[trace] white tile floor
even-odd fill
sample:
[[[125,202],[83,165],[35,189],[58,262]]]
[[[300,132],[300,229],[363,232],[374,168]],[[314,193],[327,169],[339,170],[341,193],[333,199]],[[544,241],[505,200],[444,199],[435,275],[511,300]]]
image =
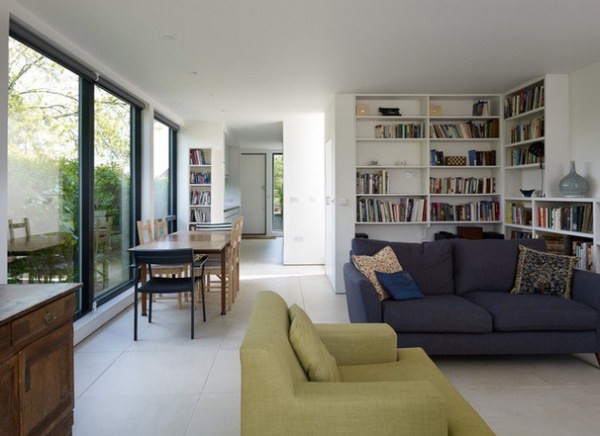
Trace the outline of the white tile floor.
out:
[[[315,322],[348,322],[345,296],[334,294],[321,266],[282,266],[282,239],[272,240],[244,240],[242,244],[241,289],[233,310],[221,317],[219,296],[213,293],[207,297],[207,323],[197,316],[195,341],[189,340],[189,310],[178,311],[174,301],[161,301],[153,306],[153,322],[150,326],[145,318],[141,319],[139,341],[133,342],[133,312],[130,308],[75,348],[75,436],[150,435],[238,435],[240,431],[240,376],[239,351],[256,292],[265,289],[275,290],[289,302],[303,306]],[[434,361],[498,435],[575,435],[580,436],[597,435],[600,428],[600,371],[592,355],[574,356],[506,357],[436,357]]]

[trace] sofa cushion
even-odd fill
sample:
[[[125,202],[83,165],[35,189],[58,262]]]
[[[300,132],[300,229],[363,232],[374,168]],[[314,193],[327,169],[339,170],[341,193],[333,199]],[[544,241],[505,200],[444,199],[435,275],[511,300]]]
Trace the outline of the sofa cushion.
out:
[[[546,246],[544,239],[499,240],[491,239],[474,240],[454,239],[451,242],[453,250],[454,276],[454,282],[456,293],[460,295],[470,292],[486,291],[503,292],[510,292],[514,285],[519,253],[519,244],[545,252]]]
[[[484,308],[492,314],[494,331],[572,331],[595,330],[598,323],[598,312],[588,305],[571,300],[567,300],[546,295],[534,294],[519,294],[488,292],[469,293],[465,297],[474,303]]]
[[[398,301],[411,299],[424,298],[425,296],[420,290],[408,271],[399,271],[392,274],[375,271],[375,274],[385,291],[391,296],[391,298]]]
[[[321,340],[314,325],[306,313],[298,306],[295,304],[289,308],[289,314],[291,322],[289,334],[290,342],[302,366],[307,374],[310,381],[329,382],[340,382],[340,376],[336,360],[329,352]]]
[[[402,301],[386,300],[382,302],[383,321],[389,324],[397,332],[421,332],[442,333],[446,332],[461,333],[487,333],[492,331],[492,317],[487,311],[462,297],[453,295],[430,295],[426,298]]]
[[[454,294],[452,247],[449,240],[442,240],[419,243],[391,242],[371,239],[355,238],[352,242],[352,252],[356,255],[371,255],[385,246],[391,247],[403,269],[409,272],[422,292],[427,295]]]
[[[523,246],[519,246],[520,253],[517,266],[517,270],[514,287],[511,292],[514,293],[530,293],[560,296],[566,299],[570,299],[572,274],[577,261],[575,257],[540,252]]]
[[[376,276],[375,271],[378,271],[388,273],[393,273],[402,270],[402,268],[394,252],[389,246],[385,246],[375,254],[371,255],[353,255],[352,258],[354,264],[360,272],[368,278],[374,286],[380,301],[388,297],[387,293],[381,285]]]

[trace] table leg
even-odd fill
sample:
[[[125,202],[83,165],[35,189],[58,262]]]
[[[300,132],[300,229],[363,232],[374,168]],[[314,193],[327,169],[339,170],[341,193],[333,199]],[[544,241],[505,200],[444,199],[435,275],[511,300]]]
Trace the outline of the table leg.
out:
[[[221,310],[221,315],[226,315],[226,255],[227,247],[224,247],[221,251],[221,255],[220,259],[221,265],[221,306],[222,312]]]
[[[140,293],[141,295],[141,316],[146,316],[147,314],[147,294],[145,293]],[[146,264],[142,264],[140,268],[140,280],[142,284],[146,283],[147,279],[147,266]]]

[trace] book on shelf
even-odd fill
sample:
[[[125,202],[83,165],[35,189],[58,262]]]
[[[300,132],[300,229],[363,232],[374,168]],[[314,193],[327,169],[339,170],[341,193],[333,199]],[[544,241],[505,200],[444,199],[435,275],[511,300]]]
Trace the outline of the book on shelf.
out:
[[[407,122],[405,123],[401,123],[390,125],[385,125],[381,124],[374,127],[376,139],[401,138],[423,138],[423,123],[417,123]]]
[[[544,117],[539,117],[532,119],[529,123],[519,124],[513,127],[510,132],[510,143],[512,144],[520,142],[545,137]]]
[[[592,209],[593,205],[590,203],[567,206],[549,206],[547,207],[541,206],[537,208],[537,226],[545,228],[591,234],[593,226],[592,221]]]
[[[496,181],[495,177],[450,177],[440,178],[430,177],[430,194],[494,194],[496,191]]]
[[[193,165],[209,165],[206,160],[204,150],[200,149],[191,149],[190,152],[190,164]]]
[[[510,118],[536,109],[541,108],[545,105],[544,85],[540,85],[506,97],[505,97],[503,106],[504,118]]]
[[[438,202],[432,203],[430,209],[430,218],[432,222],[454,221],[477,222],[492,222],[500,220],[500,205],[498,201],[493,200],[491,201],[483,200],[481,201],[455,205],[446,203]]]
[[[444,152],[440,150],[432,149],[431,152],[431,166],[439,166],[444,165],[445,160],[444,157]]]
[[[566,239],[564,235],[545,234],[541,234],[537,236],[546,241],[546,246],[547,252],[553,254],[564,255],[569,254],[567,250],[566,243]]]
[[[191,173],[190,171],[190,184],[211,184],[211,173],[209,172],[196,172],[192,171]]]
[[[357,172],[357,183],[356,190],[357,194],[389,194],[389,173],[385,170],[381,170],[374,173],[363,173]]]
[[[576,257],[578,260],[576,266],[576,268],[588,271],[593,271],[594,266],[593,255],[593,242],[590,240],[571,240],[571,255]]]
[[[469,166],[496,166],[496,150],[482,151],[478,151],[473,149],[467,151],[468,163]]]
[[[480,100],[473,104],[472,116],[489,116],[489,101],[485,100]]]
[[[532,237],[532,233],[527,231],[513,230],[510,233],[510,239],[531,239]]]
[[[190,193],[190,206],[211,206],[211,191],[200,190],[200,191],[195,190]]]
[[[206,223],[211,222],[211,216],[209,211],[197,209],[192,209],[190,212],[190,225],[193,223]]]
[[[423,198],[414,198],[406,197],[400,199],[396,202],[389,200],[383,200],[372,198],[362,198],[357,201],[357,222],[362,223],[392,223],[423,222],[427,220],[427,200]]]
[[[506,220],[507,224],[526,225],[532,225],[532,209],[523,203],[508,203],[506,209]]]
[[[541,157],[535,155],[529,152],[527,148],[518,148],[510,151],[510,160],[507,164],[510,166],[515,166],[541,163]]]
[[[488,138],[493,139],[499,137],[499,119],[491,119],[493,120],[479,121],[474,121],[470,120],[463,123],[434,123],[430,124],[430,138],[435,139],[477,139]]]

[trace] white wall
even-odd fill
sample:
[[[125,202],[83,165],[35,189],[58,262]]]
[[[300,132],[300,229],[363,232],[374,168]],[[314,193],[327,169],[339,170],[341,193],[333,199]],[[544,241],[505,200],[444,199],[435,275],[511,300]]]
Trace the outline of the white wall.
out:
[[[575,160],[578,173],[586,178],[591,187],[587,197],[600,197],[600,61],[570,74],[570,125],[571,159]]]
[[[284,175],[284,264],[324,264],[325,191],[324,186],[324,114],[319,114],[288,116],[284,118],[283,129]]]
[[[211,218],[213,222],[222,222],[224,218],[225,174],[225,138],[223,122],[188,121],[178,134],[177,167],[177,215],[178,219],[177,224],[179,230],[188,230],[189,220],[189,148],[200,148],[211,149],[211,162],[212,166],[211,183]]]

